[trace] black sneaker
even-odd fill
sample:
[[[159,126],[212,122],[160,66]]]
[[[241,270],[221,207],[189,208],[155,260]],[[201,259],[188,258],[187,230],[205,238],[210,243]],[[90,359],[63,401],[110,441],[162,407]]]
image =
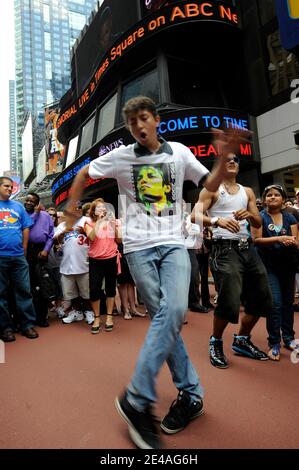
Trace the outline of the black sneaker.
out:
[[[210,338],[209,349],[210,361],[213,366],[221,369],[228,368],[228,362],[225,355],[224,356],[223,347],[223,340],[221,339],[217,339],[212,337]]]
[[[191,420],[196,418],[203,414],[203,403],[201,399],[197,401],[192,401],[191,396],[186,392],[180,391],[176,400],[172,404],[167,415],[163,419],[160,426],[163,431],[168,434],[173,434],[178,432],[184,429]]]
[[[232,346],[232,350],[237,354],[254,359],[264,361],[269,359],[266,353],[258,349],[250,340],[251,336],[250,335],[246,337],[240,337],[240,338],[236,335],[234,333],[234,338]]]
[[[144,412],[140,412],[133,408],[128,401],[125,392],[121,399],[116,396],[115,405],[117,410],[120,415],[126,422],[128,424],[130,437],[137,447],[141,449],[160,449],[161,447],[158,430],[156,423],[156,419],[151,412],[151,407],[148,407]]]

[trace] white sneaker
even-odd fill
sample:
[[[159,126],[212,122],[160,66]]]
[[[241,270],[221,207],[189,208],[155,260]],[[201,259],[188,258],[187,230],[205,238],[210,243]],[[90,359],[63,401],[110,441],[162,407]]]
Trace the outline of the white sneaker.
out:
[[[90,326],[94,321],[94,312],[92,311],[86,311],[84,312],[85,314],[85,320]]]
[[[84,316],[82,312],[78,311],[72,310],[68,315],[67,317],[62,319],[63,323],[69,324],[75,321],[82,321],[84,318]]]
[[[55,309],[56,314],[59,319],[62,319],[64,317],[65,313],[62,307],[59,307]]]
[[[295,340],[290,341],[287,343],[285,345],[286,348],[293,351],[299,351],[299,343],[298,339],[293,339]]]

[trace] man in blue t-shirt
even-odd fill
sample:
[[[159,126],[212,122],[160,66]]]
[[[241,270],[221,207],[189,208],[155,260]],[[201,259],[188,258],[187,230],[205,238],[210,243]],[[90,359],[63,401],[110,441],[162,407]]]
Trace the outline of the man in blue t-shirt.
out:
[[[32,221],[21,204],[15,201],[9,200],[13,187],[13,181],[7,177],[0,177],[0,338],[6,342],[14,341],[15,337],[13,329],[13,324],[8,305],[8,299],[9,287],[12,286],[15,294],[16,305],[20,319],[20,327],[23,335],[30,339],[38,338],[38,334],[33,327],[36,319],[36,314],[33,306],[30,286],[28,264],[25,257],[29,235],[29,229],[32,225]]]

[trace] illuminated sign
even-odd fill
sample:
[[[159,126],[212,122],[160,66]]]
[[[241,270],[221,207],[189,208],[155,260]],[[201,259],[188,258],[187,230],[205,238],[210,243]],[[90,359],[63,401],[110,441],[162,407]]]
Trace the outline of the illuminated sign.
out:
[[[138,12],[136,5],[136,0],[105,0],[99,9],[94,15],[92,21],[89,26],[86,34],[81,38],[75,51],[76,78],[77,88],[77,97],[85,89],[100,61],[116,41],[130,28],[139,21]]]
[[[196,0],[192,2],[184,1],[168,6],[148,17],[144,21],[137,24],[134,29],[123,35],[121,40],[117,41],[100,63],[91,80],[79,98],[66,110],[61,113],[58,119],[57,125],[57,129],[77,115],[80,111],[91,99],[108,68],[122,57],[143,40],[148,38],[160,31],[174,25],[181,24],[191,21],[213,21],[225,23],[231,25],[238,26],[238,18],[235,8],[224,3],[220,2],[205,2]]]
[[[180,0],[140,0],[141,8],[141,12],[142,16],[145,16],[164,7],[179,1]],[[232,0],[226,0],[226,3],[232,3]],[[212,0],[215,1],[220,1],[218,0]]]
[[[188,147],[197,158],[213,157],[217,157],[219,156],[219,152],[217,147],[210,143],[211,144],[205,144],[199,143],[201,144],[189,145]],[[240,144],[238,155],[245,156],[249,156],[253,155],[252,144],[248,143],[249,144]]]
[[[294,48],[299,45],[299,0],[276,0],[276,5],[277,15],[279,23],[280,35],[281,43],[284,48],[290,50]]]
[[[89,158],[84,159],[84,160],[67,171],[53,184],[52,189],[52,193],[53,193],[60,187],[64,185],[73,179],[83,166],[84,166],[90,163],[91,159]]]
[[[122,138],[119,139],[107,145],[102,145],[100,146],[98,156],[102,156],[116,148],[121,147],[119,146],[124,145],[124,139]]]
[[[72,188],[68,188],[59,194],[59,195],[55,200],[55,205],[58,205],[67,199],[70,193],[70,189]],[[84,188],[86,188],[95,184],[106,178],[102,178],[96,179],[88,178],[84,186]]]
[[[209,114],[182,115],[181,110],[178,117],[172,117],[169,119],[162,118],[159,127],[159,131],[160,135],[173,133],[177,134],[184,130],[195,131],[206,131],[213,127],[214,128],[218,128],[222,127],[226,128],[230,127],[248,129],[249,125],[248,118],[242,117],[238,115],[229,115]]]

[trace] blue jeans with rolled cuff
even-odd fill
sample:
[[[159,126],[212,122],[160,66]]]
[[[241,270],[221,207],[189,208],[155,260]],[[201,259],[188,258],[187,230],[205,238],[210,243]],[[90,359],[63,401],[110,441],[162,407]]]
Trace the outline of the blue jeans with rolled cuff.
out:
[[[190,279],[190,262],[187,250],[182,245],[164,245],[125,254],[132,277],[151,317],[151,323],[137,361],[135,371],[127,390],[127,398],[131,405],[139,411],[143,411],[146,407],[156,401],[156,392],[155,388],[157,376],[165,360],[170,370],[173,381],[177,389],[187,391],[195,401],[203,397],[203,389],[200,383],[199,378],[190,360],[180,333],[188,303],[188,294]]]

